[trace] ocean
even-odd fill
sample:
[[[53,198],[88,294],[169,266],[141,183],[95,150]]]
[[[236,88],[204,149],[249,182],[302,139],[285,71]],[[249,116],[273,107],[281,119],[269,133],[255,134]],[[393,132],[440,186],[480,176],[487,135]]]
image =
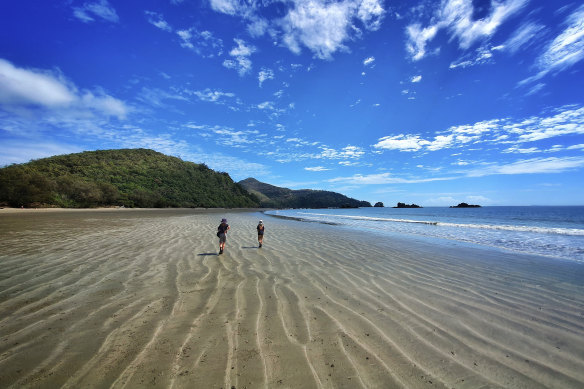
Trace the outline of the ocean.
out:
[[[300,221],[334,224],[341,228],[365,231],[384,236],[422,238],[440,244],[449,244],[456,242],[549,257],[575,261],[584,263],[584,206],[501,206],[499,207],[464,208],[433,207],[417,208],[368,208],[346,209],[294,209],[269,211],[265,214],[296,219]]]

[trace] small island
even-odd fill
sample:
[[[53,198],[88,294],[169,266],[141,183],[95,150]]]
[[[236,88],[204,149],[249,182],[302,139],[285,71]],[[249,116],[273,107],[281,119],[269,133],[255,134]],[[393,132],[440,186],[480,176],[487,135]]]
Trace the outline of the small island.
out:
[[[458,205],[454,206],[450,206],[450,208],[478,208],[482,206],[478,205],[469,204],[462,202],[464,203],[459,203]]]
[[[392,207],[395,208],[422,208],[421,206],[414,204],[407,204],[399,202],[398,202],[396,207]]]
[[[374,207],[384,207],[384,206],[383,202],[379,202],[375,203]]]

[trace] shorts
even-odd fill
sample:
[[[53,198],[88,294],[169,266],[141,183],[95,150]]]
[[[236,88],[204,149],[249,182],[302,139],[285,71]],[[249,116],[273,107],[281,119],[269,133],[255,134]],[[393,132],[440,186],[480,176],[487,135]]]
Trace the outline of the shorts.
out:
[[[225,243],[226,241],[226,234],[224,233],[220,233],[219,236],[219,242],[221,243]]]

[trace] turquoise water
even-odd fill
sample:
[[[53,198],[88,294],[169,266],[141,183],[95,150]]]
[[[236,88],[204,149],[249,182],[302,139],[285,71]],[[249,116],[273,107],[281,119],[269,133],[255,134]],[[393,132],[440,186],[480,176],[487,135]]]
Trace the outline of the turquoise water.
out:
[[[584,262],[584,206],[565,207],[549,206],[534,206],[530,207],[503,207],[457,208],[435,207],[412,209],[376,208],[341,209],[302,209],[270,211],[265,213],[278,216],[294,218],[299,220],[335,224],[345,228],[371,232],[384,236],[403,234],[446,241],[450,242],[455,241],[475,244],[523,253],[540,255]]]

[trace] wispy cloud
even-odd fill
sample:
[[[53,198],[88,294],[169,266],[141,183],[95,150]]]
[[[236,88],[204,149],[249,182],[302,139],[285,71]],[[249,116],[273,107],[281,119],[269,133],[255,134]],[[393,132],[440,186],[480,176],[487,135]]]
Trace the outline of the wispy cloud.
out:
[[[529,0],[510,0],[494,2],[482,18],[475,18],[475,2],[455,0],[444,0],[434,14],[426,27],[420,22],[412,23],[406,28],[407,40],[406,48],[412,60],[419,60],[425,57],[427,53],[427,43],[434,39],[439,31],[445,29],[450,34],[451,38],[458,40],[460,48],[464,50],[469,49],[473,44],[490,38],[508,18],[519,11],[527,4]]]
[[[561,158],[551,157],[549,158],[537,158],[522,160],[507,164],[492,164],[465,172],[465,175],[469,177],[480,177],[490,175],[506,175],[529,174],[541,174],[560,173],[582,167],[584,166],[584,157],[565,157]]]
[[[545,31],[545,27],[539,24],[532,22],[527,22],[519,27],[512,35],[503,45],[504,49],[512,53],[514,53],[522,49],[524,49],[536,42],[538,37]]]
[[[538,59],[537,64],[542,71],[560,71],[572,66],[576,63],[584,59],[584,5],[578,8],[574,13],[569,16],[565,23],[566,27],[564,31],[551,42],[544,53]]]
[[[73,12],[75,17],[85,23],[94,22],[96,17],[108,22],[116,23],[119,22],[119,18],[115,9],[111,6],[107,0],[100,0],[95,2],[88,2],[84,3],[82,7],[73,7]]]
[[[473,52],[463,55],[463,57],[451,63],[449,67],[450,69],[463,68],[467,68],[473,66],[481,65],[493,62],[493,52],[501,49],[501,46],[493,47],[482,46]]]
[[[175,31],[180,39],[180,43],[181,47],[191,50],[202,57],[207,58],[211,58],[223,55],[223,42],[220,38],[216,38],[210,31],[199,31],[195,28],[189,28],[187,29]]]
[[[551,157],[549,158],[536,158],[520,160],[508,163],[492,163],[484,164],[480,167],[453,172],[446,176],[436,177],[419,177],[413,178],[397,176],[391,173],[378,173],[366,175],[358,174],[347,177],[339,177],[327,180],[332,183],[339,183],[357,185],[411,184],[415,184],[440,181],[448,181],[465,178],[481,177],[495,175],[549,174],[556,174],[580,168],[584,166],[584,157],[565,157],[561,158]]]
[[[327,171],[331,169],[326,168],[322,166],[316,166],[314,167],[305,167],[304,170],[315,172]]]
[[[234,60],[226,60],[223,62],[223,66],[229,69],[233,69],[237,70],[240,76],[244,76],[246,73],[250,72],[252,67],[252,63],[249,58],[257,49],[252,45],[248,45],[244,40],[240,39],[234,39],[237,46],[233,48],[229,53],[230,56],[234,58]]]
[[[507,145],[512,144],[518,145],[566,135],[584,134],[584,107],[572,106],[567,106],[551,112],[549,116],[535,116],[520,120],[515,120],[507,118],[483,121],[468,125],[454,126],[430,138],[424,138],[417,134],[405,134],[391,135],[380,138],[377,143],[372,146],[376,149],[387,150],[395,150],[407,152],[428,151],[436,151],[444,149],[461,147],[471,144]]]
[[[274,72],[270,69],[266,68],[262,68],[258,75],[259,86],[261,87],[264,81],[274,79]]]
[[[394,184],[408,184],[429,182],[451,180],[455,178],[451,177],[431,178],[417,178],[413,179],[409,178],[397,177],[390,173],[377,173],[368,175],[358,174],[347,177],[339,177],[327,180],[332,183],[338,183],[358,185],[371,185]]]
[[[199,125],[195,123],[189,123],[184,126],[190,128],[198,132],[202,137],[213,137],[216,143],[225,146],[240,148],[252,144],[264,143],[263,139],[265,135],[260,134],[260,132],[256,130],[237,130],[231,127],[217,125],[213,126],[209,125]]]
[[[523,86],[538,81],[550,73],[555,73],[563,71],[571,67],[584,59],[584,4],[578,8],[578,9],[568,16],[564,23],[565,29],[554,39],[549,43],[544,51],[538,58],[535,65],[538,70],[537,74],[519,82],[519,86]]]
[[[161,108],[167,108],[165,101],[169,100],[180,101],[188,101],[187,98],[178,93],[171,93],[161,89],[155,88],[143,87],[137,96],[138,100],[151,106]]]
[[[172,32],[173,30],[172,28],[164,18],[163,15],[160,14],[156,12],[148,11],[144,11],[147,16],[148,22],[160,29],[167,32]]]

